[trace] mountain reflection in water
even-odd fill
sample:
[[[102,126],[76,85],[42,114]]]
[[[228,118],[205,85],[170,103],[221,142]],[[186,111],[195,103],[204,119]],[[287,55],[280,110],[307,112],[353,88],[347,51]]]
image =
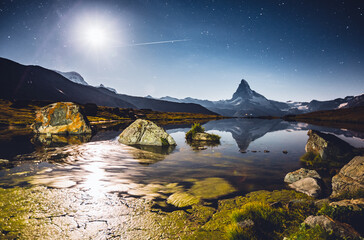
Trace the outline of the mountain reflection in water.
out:
[[[86,137],[77,139],[69,138],[70,145],[60,147],[49,139],[32,139],[37,146],[35,151],[29,154],[20,154],[12,160],[12,168],[0,170],[0,177],[1,185],[6,187],[20,185],[42,185],[58,188],[77,188],[89,191],[96,197],[108,192],[119,192],[123,194],[150,199],[165,199],[172,194],[178,192],[185,192],[202,195],[197,197],[209,199],[217,199],[225,195],[234,193],[241,194],[252,191],[262,189],[270,190],[284,188],[283,178],[286,173],[301,167],[299,158],[304,152],[304,147],[308,138],[307,129],[323,130],[321,128],[303,124],[293,124],[279,120],[235,119],[228,119],[209,122],[203,125],[207,131],[222,136],[220,145],[205,146],[199,150],[185,142],[184,135],[189,130],[188,126],[167,130],[177,142],[177,148],[161,149],[151,149],[147,147],[133,147],[120,144],[116,138],[121,131],[101,132],[90,140]],[[332,132],[354,145],[363,147],[363,139],[351,137],[359,134],[341,130],[324,129],[328,132]],[[69,139],[57,137],[57,141],[63,145]],[[289,154],[282,154],[285,149]]]

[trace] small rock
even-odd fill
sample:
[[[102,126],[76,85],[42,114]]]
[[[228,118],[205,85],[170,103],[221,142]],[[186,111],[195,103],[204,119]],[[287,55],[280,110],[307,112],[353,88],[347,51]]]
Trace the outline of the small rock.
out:
[[[199,133],[195,133],[192,138],[193,141],[207,141],[218,142],[220,141],[220,137],[219,136],[210,134],[208,133],[204,133],[206,132],[202,133],[198,132]],[[213,136],[217,136],[218,137],[215,137]]]
[[[240,150],[241,153],[246,153],[248,152],[244,150]]]
[[[288,154],[288,151],[286,150],[281,151],[284,153],[282,154]]]
[[[285,175],[284,182],[291,183],[293,183],[301,179],[309,177],[319,179],[321,179],[320,175],[315,170],[311,170],[303,168],[301,168],[297,170],[289,173]]]
[[[139,119],[134,122],[121,133],[118,140],[121,143],[128,145],[142,145],[161,146],[165,146],[176,145],[175,141],[168,133],[164,131],[164,129],[158,126],[154,123],[148,120]]]
[[[248,220],[241,221],[236,224],[242,228],[249,228],[254,226],[255,225],[253,221],[250,219],[246,219]]]
[[[333,198],[337,197],[341,195],[349,195],[353,194],[354,195],[361,192],[364,193],[364,155],[355,157],[347,164],[341,169],[339,173],[332,178],[332,192],[331,197]]]
[[[256,150],[252,150],[251,152],[256,153],[257,151]]]
[[[322,208],[324,206],[329,204],[330,203],[329,199],[325,198],[326,199],[320,199],[315,201],[314,204],[318,209]]]
[[[291,184],[289,184],[289,186],[299,192],[305,193],[306,195],[314,197],[319,197],[319,196],[321,193],[321,188],[316,178],[307,177],[297,181]]]
[[[264,150],[264,153],[269,153],[271,151],[267,150]]]
[[[332,202],[328,205],[335,207],[335,206],[349,208],[352,210],[350,211],[363,211],[364,209],[364,198],[360,198],[358,199],[348,199],[335,202]]]
[[[347,224],[343,224],[337,221],[335,221],[327,217],[322,215],[320,216],[313,216],[311,215],[305,219],[304,223],[313,228],[314,227],[318,225],[328,232],[333,232],[333,234],[340,237],[344,239],[360,239],[360,235],[349,225]]]

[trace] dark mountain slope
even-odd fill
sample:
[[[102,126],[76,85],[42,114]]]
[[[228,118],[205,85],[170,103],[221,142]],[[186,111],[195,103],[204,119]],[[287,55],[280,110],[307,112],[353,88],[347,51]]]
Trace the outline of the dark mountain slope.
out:
[[[169,112],[183,112],[209,114],[214,115],[215,113],[197,104],[176,103],[140,97],[135,97],[116,93],[105,88],[78,84],[73,82],[54,71],[38,66],[25,66],[4,58],[0,58],[0,98],[10,100],[38,100],[61,101],[70,101],[82,104],[89,103],[94,103],[100,106],[121,107],[119,108],[151,109],[156,111]]]
[[[13,100],[40,100],[63,101],[70,101],[83,104],[88,103],[94,103],[98,105],[125,108],[135,108],[135,106],[123,100],[113,96],[104,94],[100,89],[90,86],[81,85],[73,82],[53,71],[37,66],[25,66],[3,58],[0,58],[0,82],[1,86],[0,91],[0,97],[4,99]]]

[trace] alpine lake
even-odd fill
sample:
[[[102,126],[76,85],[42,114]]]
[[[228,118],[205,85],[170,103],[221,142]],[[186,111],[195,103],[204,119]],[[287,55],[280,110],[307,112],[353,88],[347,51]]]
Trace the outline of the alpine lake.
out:
[[[217,216],[219,207],[227,204],[237,197],[260,190],[268,191],[289,189],[283,180],[285,175],[304,166],[299,159],[305,152],[305,145],[308,139],[307,132],[311,129],[333,134],[357,148],[364,148],[364,133],[341,129],[320,127],[303,123],[291,123],[280,120],[246,119],[222,119],[208,122],[202,125],[206,131],[221,136],[220,145],[188,144],[185,139],[185,133],[190,129],[191,125],[167,125],[163,126],[175,140],[178,146],[167,148],[155,148],[126,146],[118,142],[117,138],[124,127],[101,130],[92,136],[60,136],[49,139],[31,136],[16,136],[6,139],[1,139],[0,150],[0,158],[4,159],[0,164],[0,225],[2,230],[0,238],[11,239],[15,238],[26,239],[224,239],[224,225],[229,223],[228,216]]]

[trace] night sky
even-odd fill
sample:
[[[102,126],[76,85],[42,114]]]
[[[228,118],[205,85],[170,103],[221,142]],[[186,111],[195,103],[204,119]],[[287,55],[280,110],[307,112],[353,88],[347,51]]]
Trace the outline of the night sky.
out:
[[[170,96],[181,98],[188,97],[215,100],[231,98],[242,78],[246,79],[253,89],[270,99],[284,101],[290,100],[307,101],[314,99],[323,100],[362,94],[364,89],[364,0],[337,0],[277,1],[272,0],[226,1],[160,1],[156,0],[72,1],[15,1],[0,1],[0,56],[28,65],[40,65],[47,68],[63,71],[75,71],[80,73],[90,85],[103,84],[116,89],[120,93],[141,96],[151,95],[155,97]]]

